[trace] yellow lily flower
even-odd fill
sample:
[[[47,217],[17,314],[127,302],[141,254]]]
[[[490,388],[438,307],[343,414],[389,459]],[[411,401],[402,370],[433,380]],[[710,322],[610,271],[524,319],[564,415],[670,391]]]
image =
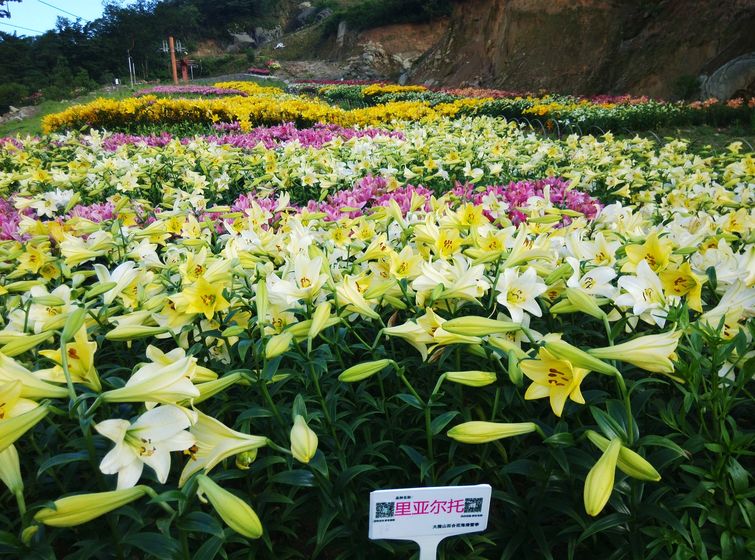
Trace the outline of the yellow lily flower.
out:
[[[553,354],[544,348],[540,348],[537,359],[522,360],[519,365],[523,373],[533,381],[525,393],[525,400],[531,400],[548,397],[554,413],[561,417],[567,398],[584,405],[585,401],[581,393],[580,385],[590,370],[576,367],[568,360],[556,358]]]
[[[223,285],[211,284],[202,277],[192,284],[184,288],[180,294],[169,297],[176,305],[177,309],[184,313],[199,313],[204,314],[207,319],[211,320],[216,313],[224,310],[230,307],[230,303],[222,296]]]
[[[97,348],[97,343],[88,341],[86,326],[81,326],[74,336],[74,342],[66,344],[67,364],[73,383],[80,383],[99,393],[102,389],[99,376],[94,366],[94,355]],[[38,371],[37,375],[43,379],[55,382],[62,383],[66,381],[64,371],[62,367],[62,358],[60,349],[55,350],[41,350],[39,353],[57,364],[54,368]]]
[[[647,238],[643,244],[626,245],[625,249],[628,260],[621,268],[621,272],[634,272],[638,264],[644,259],[653,271],[656,272],[663,270],[667,267],[672,252],[673,244],[668,238],[659,239],[657,231],[653,231]]]
[[[702,312],[701,290],[703,285],[706,281],[706,277],[695,274],[691,269],[688,262],[684,262],[680,267],[663,271],[659,276],[665,292],[667,296],[672,296],[681,297],[686,295],[689,307],[695,311]]]

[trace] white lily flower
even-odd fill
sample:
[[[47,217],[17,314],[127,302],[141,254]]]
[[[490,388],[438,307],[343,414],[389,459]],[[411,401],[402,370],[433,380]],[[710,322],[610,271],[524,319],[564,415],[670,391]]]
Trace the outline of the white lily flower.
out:
[[[140,479],[145,463],[155,471],[159,482],[166,483],[170,468],[170,452],[189,449],[195,444],[195,437],[185,430],[191,425],[191,419],[187,411],[177,406],[168,405],[155,408],[144,413],[132,425],[128,420],[118,419],[106,420],[95,425],[96,431],[117,444],[103,459],[99,469],[105,474],[118,474],[117,490],[133,487]]]
[[[267,438],[243,433],[233,430],[214,418],[196,410],[198,421],[191,426],[190,431],[195,439],[195,445],[189,450],[190,458],[180,476],[179,487],[183,486],[188,479],[195,473],[201,470],[206,474],[224,459],[246,451],[252,451],[267,445]]]
[[[609,283],[616,277],[616,273],[614,269],[610,267],[598,267],[591,269],[580,276],[580,264],[578,260],[573,257],[567,257],[566,260],[573,270],[573,274],[567,281],[567,287],[578,289],[590,295],[611,298],[615,296],[616,288]]]
[[[194,357],[186,357],[167,364],[160,362],[154,362],[144,365],[137,370],[126,383],[124,387],[108,391],[102,394],[103,399],[108,402],[153,402],[171,404],[179,402],[199,396],[200,392],[191,381],[196,369]]]
[[[666,302],[661,281],[644,259],[637,264],[634,276],[629,275],[623,276],[618,280],[618,287],[626,292],[615,298],[615,305],[632,307],[633,314],[649,324],[655,324],[663,328],[667,315]]]
[[[94,264],[93,267],[100,283],[116,282],[116,286],[104,293],[104,303],[107,305],[113,302],[116,297],[139,276],[139,271],[136,267],[136,263],[132,261],[126,261],[115,268],[112,273],[108,271],[106,267],[101,264]]]
[[[508,309],[513,322],[522,323],[525,311],[540,318],[542,312],[535,299],[547,290],[545,283],[538,277],[535,269],[530,267],[521,276],[516,269],[510,268],[505,269],[499,277],[495,287],[498,292],[497,301]]]

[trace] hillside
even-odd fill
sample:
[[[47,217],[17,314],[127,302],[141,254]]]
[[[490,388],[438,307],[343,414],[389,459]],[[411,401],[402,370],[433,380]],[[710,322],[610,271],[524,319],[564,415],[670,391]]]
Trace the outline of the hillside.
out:
[[[151,0],[130,5],[108,4],[102,18],[89,23],[60,19],[56,29],[38,37],[19,37],[0,32],[0,113],[9,106],[70,97],[117,79],[128,82],[127,55],[132,58],[137,81],[169,80],[168,57],[159,47],[169,34],[181,40],[187,56],[196,62],[196,78],[239,72],[273,58],[283,61],[283,78],[378,79],[443,86],[472,85],[518,91],[546,90],[574,94],[628,93],[667,98],[710,96],[752,95],[755,82],[755,22],[755,0],[645,0],[634,2],[607,0],[320,0],[308,3],[291,0]],[[700,76],[715,75],[700,91]]]
[[[683,92],[685,84],[700,75],[707,75],[735,57],[755,50],[755,0],[668,0],[625,2],[602,0],[469,0],[456,2],[446,33],[414,69],[411,80],[420,82],[429,80],[444,85],[455,85],[465,82],[516,90],[548,89],[580,94],[629,93],[666,97]]]

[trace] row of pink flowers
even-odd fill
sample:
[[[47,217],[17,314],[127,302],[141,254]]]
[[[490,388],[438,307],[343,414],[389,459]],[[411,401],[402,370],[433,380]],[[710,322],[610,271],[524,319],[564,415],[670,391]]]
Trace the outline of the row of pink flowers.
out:
[[[360,80],[316,79],[306,79],[308,80],[295,81],[296,84],[334,85],[361,85],[384,84],[387,82],[381,80]]]
[[[280,144],[296,141],[307,147],[319,148],[324,144],[338,138],[346,140],[353,138],[374,138],[379,136],[403,139],[403,133],[396,131],[389,131],[377,128],[360,129],[343,127],[336,125],[330,125],[318,124],[311,128],[299,129],[292,123],[284,124],[270,127],[258,127],[247,133],[210,135],[199,137],[205,141],[221,145],[230,145],[237,148],[250,149],[261,143],[267,148],[272,148]],[[164,132],[158,135],[148,135],[144,136],[121,133],[115,133],[107,137],[103,142],[103,148],[112,151],[125,144],[145,145],[155,147],[163,147],[174,139],[170,133]],[[192,142],[195,138],[180,138],[179,140],[183,145]],[[235,130],[229,127],[225,130]]]
[[[0,197],[0,240],[13,240],[22,241],[23,239],[18,232],[18,226],[21,219],[21,215],[12,204],[11,200],[6,200]]]
[[[515,225],[527,220],[527,215],[520,210],[532,206],[538,199],[549,200],[552,206],[575,211],[582,213],[588,219],[594,219],[603,206],[599,200],[582,191],[569,188],[569,183],[562,179],[554,177],[544,179],[513,182],[503,185],[496,185],[480,187],[470,184],[457,183],[450,195],[475,204],[482,204],[484,200],[492,195],[496,200],[505,202],[508,207],[508,216]],[[566,216],[563,223],[570,223],[570,219]]]
[[[514,182],[505,185],[479,186],[458,183],[450,193],[451,197],[461,203],[483,204],[492,198],[501,204],[501,210],[517,225],[527,220],[524,209],[537,205],[539,201],[549,201],[552,206],[581,212],[587,219],[594,219],[603,206],[599,200],[583,192],[568,188],[568,182],[558,178],[553,177],[545,179]],[[327,221],[336,221],[343,218],[354,218],[362,215],[372,208],[389,206],[393,200],[404,215],[411,210],[413,200],[416,196],[425,197],[424,210],[430,210],[430,200],[434,193],[424,186],[407,184],[390,191],[385,178],[369,175],[356,181],[352,188],[335,192],[322,201],[311,200],[303,206],[289,204],[286,209],[296,212],[305,209],[310,212],[323,212]],[[0,240],[24,240],[17,230],[23,215],[34,216],[33,210],[28,209],[20,214],[13,205],[11,196],[10,200],[0,199]],[[115,207],[111,202],[75,206],[66,217],[79,217],[98,223],[116,218]],[[231,209],[235,212],[244,212],[256,204],[273,214],[280,201],[274,197],[260,197],[255,193],[241,194],[233,203]],[[200,213],[200,220],[208,219],[216,222],[218,234],[224,230],[220,214]],[[140,207],[134,207],[137,212],[139,221],[154,222],[154,216],[148,216]],[[497,217],[487,210],[485,215],[494,223]],[[566,216],[562,223],[569,223],[570,219]],[[60,215],[56,220],[65,219]]]
[[[160,85],[138,91],[134,96],[152,95],[156,94],[165,95],[179,95],[183,94],[209,96],[230,96],[234,95],[243,96],[247,96],[246,92],[230,88],[219,88],[211,86],[191,85]]]
[[[550,206],[581,212],[587,219],[594,219],[603,206],[599,200],[584,192],[569,188],[567,181],[554,177],[538,180],[512,182],[508,184],[480,187],[470,184],[457,183],[450,195],[460,203],[482,204],[492,196],[496,201],[504,203],[502,207],[515,225],[527,220],[524,210],[537,204],[539,200],[550,201]],[[430,209],[429,202],[434,193],[424,186],[407,184],[389,192],[387,181],[382,177],[367,176],[357,181],[352,188],[335,192],[322,201],[311,200],[303,207],[312,212],[323,212],[329,222],[346,217],[351,218],[361,216],[372,207],[389,206],[394,200],[405,215],[411,208],[412,199],[417,195],[425,198],[425,211]],[[258,198],[253,192],[239,196],[232,206],[233,211],[246,211],[255,203],[264,209],[272,212],[278,204],[274,198]],[[302,208],[290,204],[289,209],[297,211]],[[486,216],[494,222],[496,218],[488,211]],[[565,217],[563,223],[569,223],[571,218]]]

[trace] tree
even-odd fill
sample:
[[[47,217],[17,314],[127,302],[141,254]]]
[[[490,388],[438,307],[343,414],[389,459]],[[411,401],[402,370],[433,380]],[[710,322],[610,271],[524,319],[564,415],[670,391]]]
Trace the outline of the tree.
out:
[[[6,5],[10,2],[19,2],[22,0],[0,0],[0,18],[9,18],[11,14],[8,6]]]

